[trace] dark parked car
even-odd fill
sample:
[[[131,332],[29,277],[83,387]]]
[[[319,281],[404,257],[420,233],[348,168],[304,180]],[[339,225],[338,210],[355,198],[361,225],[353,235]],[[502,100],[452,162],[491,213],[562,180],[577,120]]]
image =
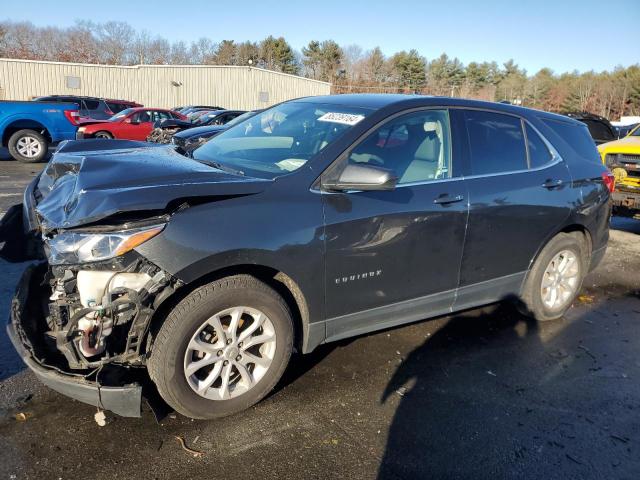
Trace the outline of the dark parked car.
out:
[[[246,112],[237,110],[215,110],[213,111],[205,111],[199,116],[190,118],[189,120],[164,120],[156,122],[153,130],[147,138],[147,141],[155,143],[170,143],[172,136],[177,132],[192,128],[199,126],[218,125],[223,125]]]
[[[568,116],[582,122],[587,125],[590,134],[597,145],[615,140],[619,137],[618,136],[614,128],[606,118],[593,114],[585,112],[580,112],[576,113],[569,113]]]
[[[190,152],[214,136],[244,121],[262,111],[263,110],[258,110],[243,113],[227,123],[221,125],[217,124],[202,126],[198,126],[184,130],[178,132],[171,137],[171,143],[176,146],[179,152],[184,153]]]
[[[635,124],[616,126],[613,127],[617,136],[618,140],[625,137],[640,124],[636,123]]]
[[[70,396],[130,416],[139,415],[141,385],[130,377],[145,367],[163,398],[180,413],[195,418],[212,418],[238,412],[260,400],[276,385],[295,351],[308,354],[320,344],[499,301],[513,300],[525,313],[543,322],[560,318],[571,305],[587,272],[602,260],[608,240],[612,178],[604,166],[584,124],[570,118],[514,106],[459,99],[396,95],[338,95],[300,99],[279,104],[220,134],[193,152],[193,159],[178,155],[172,148],[114,139],[65,143],[24,193],[25,204],[11,208],[0,226],[0,241],[5,241],[4,256],[15,260],[42,259],[26,269],[13,300],[8,333],[22,358],[44,383]]]
[[[194,105],[190,106],[186,106],[172,109],[178,111],[184,114],[184,115],[188,115],[188,114],[198,110],[225,110],[223,107],[215,106],[197,105]]]
[[[35,101],[43,101],[65,103],[75,103],[79,106],[80,116],[80,120],[105,120],[122,111],[129,108],[142,107],[139,103],[123,100],[108,99],[96,97],[60,95],[51,95],[36,98]]]

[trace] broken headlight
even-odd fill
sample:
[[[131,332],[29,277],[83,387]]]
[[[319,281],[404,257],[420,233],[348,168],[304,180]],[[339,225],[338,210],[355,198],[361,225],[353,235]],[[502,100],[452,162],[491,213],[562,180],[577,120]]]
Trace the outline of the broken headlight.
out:
[[[113,258],[128,252],[161,232],[165,225],[156,225],[156,226],[113,232],[96,233],[67,231],[59,234],[50,239],[46,239],[49,263],[53,265],[86,263]]]

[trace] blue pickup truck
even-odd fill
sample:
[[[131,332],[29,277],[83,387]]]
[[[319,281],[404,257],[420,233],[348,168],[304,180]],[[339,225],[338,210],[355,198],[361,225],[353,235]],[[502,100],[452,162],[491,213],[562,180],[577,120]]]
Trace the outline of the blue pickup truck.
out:
[[[0,131],[1,145],[9,150],[10,155],[18,161],[32,163],[41,161],[46,157],[49,144],[75,138],[79,116],[79,106],[74,103],[41,102],[25,101],[0,101]]]

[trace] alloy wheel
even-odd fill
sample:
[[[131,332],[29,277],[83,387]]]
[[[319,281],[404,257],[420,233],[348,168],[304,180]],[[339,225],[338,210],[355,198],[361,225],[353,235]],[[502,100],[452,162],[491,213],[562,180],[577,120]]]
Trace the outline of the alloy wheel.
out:
[[[25,136],[19,138],[16,144],[16,150],[23,156],[27,158],[34,158],[41,154],[42,146],[40,142],[37,138],[29,136]]]
[[[572,300],[580,283],[580,264],[578,258],[575,253],[569,250],[563,250],[553,257],[544,272],[541,285],[541,295],[543,304],[551,310],[559,310]]]
[[[225,400],[237,397],[245,393],[255,386],[265,375],[272,363],[276,349],[276,334],[272,321],[262,312],[251,307],[239,306],[224,310],[212,316],[200,325],[188,343],[184,359],[184,375],[193,391],[202,397],[213,400]]]

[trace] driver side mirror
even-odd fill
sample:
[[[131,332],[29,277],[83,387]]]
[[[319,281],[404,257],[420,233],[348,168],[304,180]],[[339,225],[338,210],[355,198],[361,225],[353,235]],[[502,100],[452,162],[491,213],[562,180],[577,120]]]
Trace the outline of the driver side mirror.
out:
[[[342,171],[337,180],[333,180],[323,181],[322,185],[325,189],[333,191],[345,191],[352,190],[369,191],[394,190],[399,179],[392,171],[379,167],[364,164],[360,165],[348,164]]]
[[[130,124],[133,125],[138,125],[140,122],[137,120],[131,118],[131,117],[124,119],[124,123]]]

